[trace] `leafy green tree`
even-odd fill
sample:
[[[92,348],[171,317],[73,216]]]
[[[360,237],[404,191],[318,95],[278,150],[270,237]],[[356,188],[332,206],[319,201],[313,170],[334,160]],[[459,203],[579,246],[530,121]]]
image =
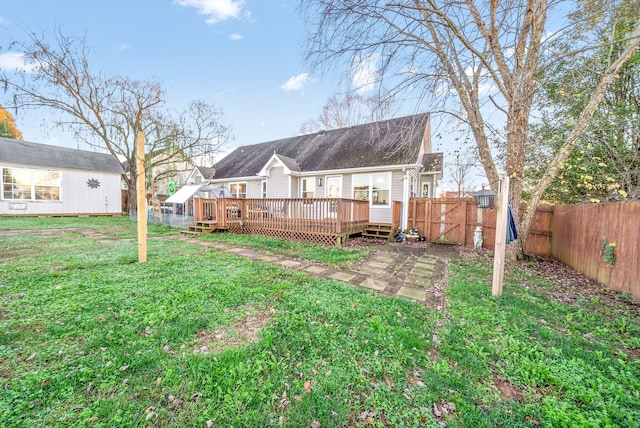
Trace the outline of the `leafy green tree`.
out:
[[[636,51],[623,66],[609,85],[602,102],[596,111],[589,125],[576,143],[576,149],[572,152],[543,196],[547,200],[565,203],[598,202],[608,200],[621,200],[640,197],[638,189],[640,185],[640,51]],[[582,53],[575,57],[562,58],[546,71],[536,103],[542,114],[542,119],[532,127],[531,152],[536,155],[529,157],[528,180],[535,183],[552,157],[566,141],[566,137],[576,119],[589,100],[589,96],[597,83],[597,78],[607,66],[611,58],[619,54],[624,46],[623,41],[632,31],[640,5],[639,0],[625,0],[615,8],[610,9],[608,16],[599,23],[583,19],[593,2],[584,2],[582,12],[574,14],[574,18],[596,28],[600,35],[601,45],[595,50]],[[558,50],[568,50],[567,42],[557,43]]]

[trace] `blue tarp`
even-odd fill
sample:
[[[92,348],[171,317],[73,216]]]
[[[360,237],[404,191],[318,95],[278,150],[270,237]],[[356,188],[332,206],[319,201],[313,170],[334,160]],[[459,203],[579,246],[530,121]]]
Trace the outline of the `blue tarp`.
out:
[[[517,230],[514,216],[511,205],[508,205],[508,212],[506,242],[508,244],[514,241],[518,238],[518,234]]]

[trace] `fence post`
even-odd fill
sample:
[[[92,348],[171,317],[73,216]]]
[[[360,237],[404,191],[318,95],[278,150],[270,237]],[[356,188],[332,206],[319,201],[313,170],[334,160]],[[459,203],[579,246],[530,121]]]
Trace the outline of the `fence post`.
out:
[[[492,296],[501,296],[503,287],[504,267],[506,243],[507,220],[509,185],[509,176],[503,176],[500,181],[496,209],[497,213],[496,224],[496,230],[494,256],[494,264],[492,288]]]

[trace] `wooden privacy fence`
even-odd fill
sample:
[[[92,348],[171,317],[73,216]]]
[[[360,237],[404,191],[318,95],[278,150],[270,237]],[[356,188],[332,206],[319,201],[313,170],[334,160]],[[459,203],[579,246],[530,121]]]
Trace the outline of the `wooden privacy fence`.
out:
[[[611,289],[632,294],[635,298],[640,298],[640,201],[631,203],[617,203],[590,205],[574,205],[556,206],[553,215],[553,225],[552,256]],[[606,258],[605,253],[613,254],[613,264]]]
[[[224,198],[214,199],[194,198],[194,221],[215,224],[216,228],[238,233],[246,233],[332,245],[340,244],[347,240],[349,236],[362,232],[369,223],[369,202],[338,198],[298,198],[294,199],[284,198],[248,199]]]
[[[527,253],[554,258],[615,291],[631,293],[635,298],[640,298],[640,202],[607,204],[539,206],[533,218],[526,246]],[[443,198],[439,199],[413,198],[409,201],[408,218],[409,227],[418,226],[419,232],[431,242],[473,246],[474,229],[481,225],[483,234],[483,247],[494,249],[495,243],[496,209],[478,209],[473,199],[463,199]]]
[[[455,244],[467,246],[473,246],[474,232],[477,226],[482,226],[483,242],[483,248],[494,248],[495,244],[496,216],[496,209],[478,209],[473,199],[467,198],[411,198],[409,202],[408,217],[408,227],[417,226],[420,234],[426,237],[429,242]],[[551,238],[553,207],[549,206],[540,206],[536,211],[527,242],[526,252],[543,256],[551,256]]]

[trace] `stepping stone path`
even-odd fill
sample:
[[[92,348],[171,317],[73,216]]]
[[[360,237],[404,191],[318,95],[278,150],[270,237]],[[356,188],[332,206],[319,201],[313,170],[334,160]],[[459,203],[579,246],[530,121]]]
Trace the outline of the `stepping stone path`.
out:
[[[413,247],[409,244],[384,244],[370,257],[351,269],[340,269],[326,265],[275,254],[270,254],[244,247],[230,247],[222,243],[207,243],[188,236],[181,236],[180,239],[206,246],[224,252],[254,260],[259,260],[279,265],[285,268],[303,272],[313,277],[339,281],[386,295],[407,298],[438,310],[442,310],[444,303],[443,287],[448,260],[453,257],[457,257],[457,248],[449,246],[432,245],[417,247]]]

